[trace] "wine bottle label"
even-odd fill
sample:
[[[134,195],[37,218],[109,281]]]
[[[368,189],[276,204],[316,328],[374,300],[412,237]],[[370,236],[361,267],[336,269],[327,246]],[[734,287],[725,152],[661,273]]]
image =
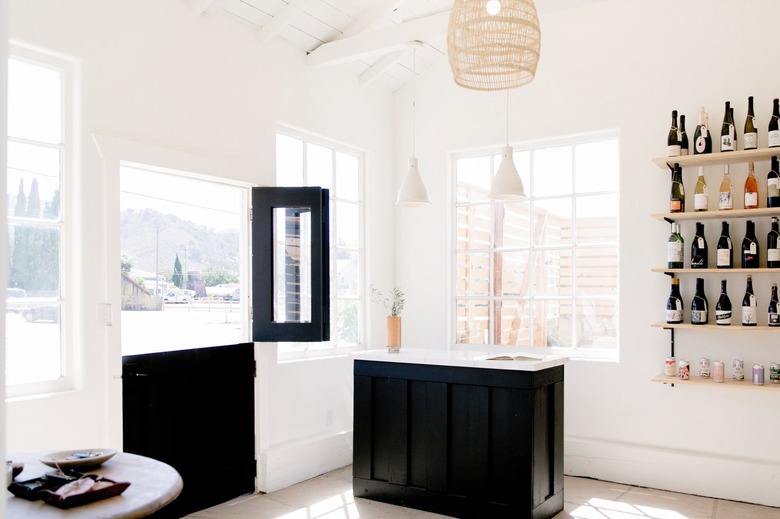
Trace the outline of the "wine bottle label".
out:
[[[721,135],[721,151],[734,151],[734,125],[729,125],[728,129],[728,133],[725,135]]]
[[[703,249],[705,247],[705,243],[704,238],[700,236],[700,237],[697,238],[697,241],[698,247]]]
[[[768,132],[768,147],[776,147],[780,146],[780,130],[773,130]]]
[[[770,261],[780,261],[780,249],[776,248],[772,249],[767,249],[767,260]]]
[[[691,324],[707,324],[707,310],[696,310],[691,312]]]
[[[698,153],[704,153],[704,152],[706,148],[706,137],[704,134],[704,130],[702,130],[702,134],[696,138],[695,143],[695,152]]]
[[[717,258],[716,262],[718,267],[726,267],[731,266],[731,254],[729,249],[717,249]]]
[[[757,192],[746,192],[744,195],[744,205],[746,208],[756,206],[758,205],[758,196]]]
[[[682,203],[680,199],[670,199],[670,212],[680,212],[682,209]]]
[[[727,325],[731,324],[732,311],[728,310],[716,310],[716,324],[721,325]]]
[[[666,312],[666,323],[681,323],[683,320],[683,309],[675,309],[671,310],[667,309]]]
[[[758,148],[757,147],[757,133],[753,132],[749,133],[744,133],[744,150],[754,149]]]
[[[733,208],[732,192],[720,192],[719,197],[719,210],[728,210]]]
[[[675,241],[668,242],[667,258],[669,263],[679,263],[684,261],[683,250],[683,243]]]
[[[771,313],[771,311],[768,315],[768,324],[771,326],[780,326],[780,314],[776,313]]]
[[[756,306],[742,306],[742,324],[753,324],[757,323],[756,316]]]
[[[667,147],[667,156],[670,157],[676,156],[680,156],[681,152],[681,146],[679,145],[670,145],[668,146]]]
[[[708,210],[708,197],[706,193],[698,193],[694,195],[694,210]],[[780,182],[778,185],[780,186]],[[780,189],[779,192],[780,195]]]
[[[769,178],[767,181],[767,197],[775,197],[780,196],[780,178],[774,177],[776,178]]]
[[[693,256],[691,259],[691,268],[704,268],[704,264],[705,258],[702,256]]]

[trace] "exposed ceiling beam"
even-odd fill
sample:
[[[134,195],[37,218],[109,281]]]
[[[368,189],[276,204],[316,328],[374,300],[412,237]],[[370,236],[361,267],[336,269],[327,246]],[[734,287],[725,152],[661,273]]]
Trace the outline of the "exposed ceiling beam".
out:
[[[370,5],[361,15],[356,21],[344,30],[342,37],[348,37],[356,35],[362,32],[382,17],[387,13],[396,9],[408,0],[377,0]]]
[[[268,42],[281,32],[284,28],[290,24],[293,18],[305,9],[313,0],[291,0],[285,7],[270,20],[258,30],[257,37],[258,41],[262,44]]]
[[[400,58],[406,53],[406,50],[398,50],[386,55],[372,66],[361,74],[359,78],[359,84],[362,88],[368,85],[384,73],[388,69],[397,63]]]
[[[308,67],[322,67],[339,65],[381,54],[402,50],[406,47],[407,42],[417,40],[423,41],[427,38],[438,36],[446,33],[450,15],[449,11],[441,11],[432,15],[415,19],[410,21],[373,32],[360,34],[326,43],[311,52],[306,58]]]
[[[214,4],[216,0],[190,0],[191,10],[194,17],[198,17],[209,9]]]

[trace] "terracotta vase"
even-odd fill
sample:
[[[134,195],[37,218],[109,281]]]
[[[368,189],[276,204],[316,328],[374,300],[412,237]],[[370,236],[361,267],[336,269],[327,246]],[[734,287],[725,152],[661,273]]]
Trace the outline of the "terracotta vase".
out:
[[[401,346],[401,316],[387,316],[387,344],[388,352],[393,353],[399,353]]]

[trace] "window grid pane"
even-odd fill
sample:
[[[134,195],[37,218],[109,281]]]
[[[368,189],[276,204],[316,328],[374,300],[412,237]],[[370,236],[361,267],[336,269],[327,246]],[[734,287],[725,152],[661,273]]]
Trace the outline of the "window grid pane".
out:
[[[456,180],[454,274],[456,344],[617,349],[618,242],[617,139],[608,139],[531,150],[514,155],[529,198],[521,202],[488,202],[489,178],[501,158],[497,154],[455,160]],[[606,179],[598,177],[600,164],[604,164]]]
[[[331,341],[320,343],[280,343],[280,352],[324,350],[336,347],[353,347],[362,343],[362,311],[364,307],[362,283],[363,276],[362,229],[362,192],[361,175],[362,161],[357,154],[335,149],[327,144],[310,142],[304,137],[298,138],[277,133],[277,185],[290,185],[319,186],[330,190],[331,292]],[[289,174],[290,170],[297,172],[299,166],[300,170],[299,178]]]
[[[58,389],[67,387],[56,382],[67,380],[65,345],[61,320],[63,314],[62,289],[63,284],[61,240],[64,228],[61,203],[63,174],[67,145],[64,141],[66,63],[60,68],[30,60],[9,57],[7,191],[10,196],[8,206],[8,232],[7,253],[9,257],[6,326],[6,381],[8,386],[42,382],[54,383]],[[51,57],[41,55],[41,60],[48,61]]]

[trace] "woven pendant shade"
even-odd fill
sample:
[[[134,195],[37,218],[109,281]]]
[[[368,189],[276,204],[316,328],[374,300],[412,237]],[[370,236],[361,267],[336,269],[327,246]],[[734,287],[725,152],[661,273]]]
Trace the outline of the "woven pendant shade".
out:
[[[477,90],[499,90],[519,87],[533,80],[540,55],[541,35],[536,9],[532,0],[455,0],[451,13],[448,31],[448,48],[449,60],[455,82],[462,87]]]

